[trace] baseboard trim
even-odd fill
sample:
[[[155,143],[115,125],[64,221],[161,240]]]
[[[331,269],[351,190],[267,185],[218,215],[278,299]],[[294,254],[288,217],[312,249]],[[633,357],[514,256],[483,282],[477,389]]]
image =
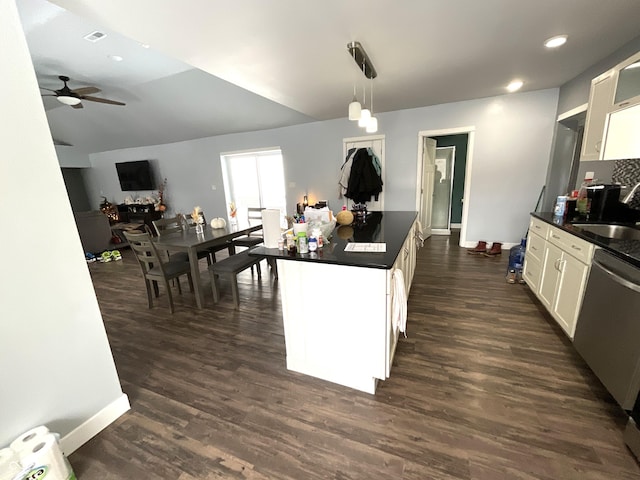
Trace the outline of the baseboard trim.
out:
[[[130,409],[130,403],[127,395],[123,393],[120,397],[105,407],[69,433],[60,439],[60,445],[64,454],[68,456],[116,420]]]

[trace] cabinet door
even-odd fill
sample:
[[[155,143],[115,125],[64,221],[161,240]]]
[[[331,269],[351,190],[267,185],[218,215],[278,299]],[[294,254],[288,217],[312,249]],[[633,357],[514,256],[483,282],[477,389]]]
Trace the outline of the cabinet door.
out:
[[[539,297],[542,303],[546,306],[549,311],[553,311],[554,302],[560,274],[559,264],[562,259],[562,251],[553,244],[546,242],[539,290]]]
[[[578,315],[582,301],[583,294],[585,290],[589,267],[570,255],[564,253],[559,263],[560,273],[556,298],[553,310],[554,316],[561,327],[570,338],[573,339]]]
[[[608,116],[608,121],[606,133],[604,141],[603,156],[603,160],[610,160],[634,158],[640,158],[640,136],[638,132],[640,124],[640,104],[615,111]]]
[[[601,157],[602,144],[607,115],[610,111],[613,104],[613,99],[615,87],[615,79],[614,70],[611,70],[595,78],[592,82],[587,115],[582,146],[581,161],[590,160],[599,160]]]
[[[540,261],[533,257],[525,257],[522,276],[525,281],[532,291],[537,295],[539,295],[539,290],[541,274],[541,266]]]

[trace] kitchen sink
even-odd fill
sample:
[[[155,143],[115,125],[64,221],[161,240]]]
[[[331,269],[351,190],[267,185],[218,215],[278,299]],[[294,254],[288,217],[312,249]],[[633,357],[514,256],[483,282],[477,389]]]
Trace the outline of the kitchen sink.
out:
[[[599,224],[574,224],[574,227],[593,234],[612,239],[623,240],[640,240],[640,229],[623,225]]]

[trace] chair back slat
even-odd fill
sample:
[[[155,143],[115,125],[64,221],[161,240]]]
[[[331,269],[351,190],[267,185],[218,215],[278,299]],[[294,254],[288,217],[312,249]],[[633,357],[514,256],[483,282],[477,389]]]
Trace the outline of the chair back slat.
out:
[[[143,274],[145,275],[154,267],[158,266],[163,274],[164,274],[163,262],[161,261],[160,256],[153,242],[149,233],[135,233],[123,232],[131,248],[135,254]]]
[[[254,224],[260,223],[262,220],[262,211],[265,209],[261,207],[248,207],[247,210],[247,216],[248,222],[250,226]]]
[[[174,216],[176,217],[155,220],[152,222],[158,236],[182,232],[183,230],[182,218],[179,216]]]

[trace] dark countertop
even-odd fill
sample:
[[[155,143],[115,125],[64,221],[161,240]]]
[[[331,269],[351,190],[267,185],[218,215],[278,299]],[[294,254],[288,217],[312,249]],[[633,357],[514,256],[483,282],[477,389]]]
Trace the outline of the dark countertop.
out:
[[[338,226],[334,230],[329,243],[322,248],[317,250],[316,254],[303,254],[289,255],[287,251],[281,251],[276,248],[257,247],[251,251],[252,254],[261,255],[283,260],[290,260],[384,269],[390,269],[393,265],[408,234],[410,228],[416,219],[418,213],[414,211],[386,211],[382,212],[370,212],[363,224],[355,223],[349,226]],[[386,253],[374,253],[344,252],[345,246],[350,242],[366,243],[375,242],[386,242]]]
[[[579,222],[575,222],[567,220],[557,220],[552,213],[548,212],[538,213],[534,211],[531,215],[547,223],[557,227],[580,238],[590,242],[609,251],[618,257],[640,268],[640,241],[636,240],[618,240],[600,236],[590,232],[585,231],[580,228],[580,223],[586,223],[585,221]],[[597,222],[588,222],[592,224]]]

